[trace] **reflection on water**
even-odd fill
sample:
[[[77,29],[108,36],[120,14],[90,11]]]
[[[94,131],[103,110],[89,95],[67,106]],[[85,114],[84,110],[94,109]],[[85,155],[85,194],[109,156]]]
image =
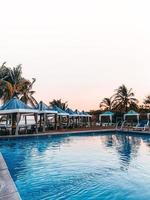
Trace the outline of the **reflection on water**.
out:
[[[28,164],[29,158],[37,156],[41,156],[39,157],[45,156],[45,152],[48,150],[53,152],[54,154],[55,149],[60,149],[61,145],[62,144],[69,143],[70,139],[69,137],[59,136],[55,136],[54,138],[50,136],[48,137],[34,138],[30,139],[24,138],[20,139],[22,138],[15,139],[17,140],[12,139],[5,141],[4,139],[0,144],[0,153],[1,151],[4,155],[4,157],[9,167],[9,169],[14,175],[14,180],[17,180],[17,178],[19,175],[19,171],[23,172],[22,171],[22,168],[24,168],[28,167]],[[14,168],[14,164],[15,162],[15,166]]]
[[[109,148],[115,147],[116,150],[118,154],[120,162],[120,168],[123,170],[127,170],[130,163],[131,159],[136,157],[138,153],[138,149],[139,150],[142,138],[140,137],[133,137],[128,135],[122,134],[123,135],[119,135],[115,134],[117,135],[111,135],[105,136],[105,139],[103,141],[106,146],[107,147],[111,147]]]
[[[109,199],[120,200],[145,200],[150,199],[150,193],[149,189],[150,181],[150,136],[117,134],[106,134],[90,133],[86,135],[65,135],[44,137],[4,140],[0,141],[0,150],[3,154],[5,158],[14,180],[21,194],[23,200],[57,200],[61,199],[70,200],[86,200],[90,199],[97,200],[101,199],[105,200]]]
[[[150,151],[150,137],[148,138],[144,137],[143,140],[143,141],[149,149]]]

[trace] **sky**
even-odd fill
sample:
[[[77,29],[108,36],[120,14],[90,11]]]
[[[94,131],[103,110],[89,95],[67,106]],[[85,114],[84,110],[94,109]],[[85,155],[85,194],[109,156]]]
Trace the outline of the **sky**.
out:
[[[68,102],[69,106],[74,109],[87,110],[98,109],[100,101],[105,97],[109,97],[113,94],[115,89],[124,83],[127,87],[132,88],[137,98],[142,101],[144,97],[150,93],[150,11],[149,13],[150,4],[149,0],[81,0],[52,0],[6,0],[4,1],[0,0],[0,64],[6,61],[8,67],[13,67],[19,64],[22,64],[24,76],[29,79],[36,78],[36,82],[34,88],[37,100],[42,100],[47,103],[55,99],[61,99]]]

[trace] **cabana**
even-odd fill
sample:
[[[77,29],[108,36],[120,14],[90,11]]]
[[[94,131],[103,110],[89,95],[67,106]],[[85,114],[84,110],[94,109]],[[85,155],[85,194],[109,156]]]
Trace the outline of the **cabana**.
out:
[[[92,115],[91,115],[84,111],[83,111],[79,114],[83,117],[83,123],[85,118],[85,125],[90,127]]]
[[[83,113],[82,115],[81,112],[76,109],[74,112],[76,113],[76,127],[80,126],[78,127],[82,126],[83,123],[82,122]]]
[[[139,116],[141,115],[133,110],[128,111],[125,115],[124,113],[124,121],[126,121],[127,117],[136,117],[138,124],[139,122]]]
[[[77,116],[76,112],[75,113],[72,109],[68,108],[65,110],[69,115],[69,122],[68,126],[70,127],[74,127],[75,125],[75,121],[76,117],[78,117],[78,114]]]
[[[110,111],[107,111],[99,115],[99,121],[101,125],[102,121],[101,123],[102,120],[102,117],[106,117],[110,120],[110,124],[112,124],[114,113]],[[103,124],[106,125],[107,124],[108,126],[108,122]]]
[[[76,126],[78,126],[83,127],[81,126],[86,125],[90,126],[91,118],[92,116],[87,113],[88,112],[83,111],[81,112],[76,109],[74,112],[76,115]]]
[[[51,107],[51,109],[57,112],[56,127],[56,128],[61,126],[66,127],[68,126],[69,122],[69,113],[68,113],[55,105]],[[67,122],[63,123],[65,122],[62,122],[62,119],[65,118],[67,118]]]
[[[8,119],[10,122],[10,126],[11,132],[15,131],[15,135],[18,135],[19,128],[19,124],[22,115],[33,115],[35,119],[35,126],[36,133],[38,133],[37,124],[37,117],[38,111],[35,109],[34,109],[27,105],[23,102],[17,98],[15,97],[12,98],[12,99],[8,101],[1,107],[0,111],[0,115],[7,115],[7,122],[6,126],[8,123]],[[24,126],[27,126],[27,120],[25,120],[25,122]],[[10,119],[9,117],[10,115]],[[31,124],[30,125],[31,127]]]
[[[83,111],[79,114],[85,117],[90,117],[91,118],[93,116],[84,111]]]
[[[150,113],[147,113],[147,119],[150,120]]]
[[[150,117],[150,113],[147,113],[147,120],[140,120],[134,128],[133,126],[133,130],[143,130],[144,131],[149,130],[149,125]]]
[[[36,110],[37,108],[39,112],[38,113],[40,116],[40,128],[43,127],[43,132],[45,132],[45,129],[48,123],[48,117],[51,116],[53,117],[54,115],[55,121],[57,117],[57,113],[59,113],[55,110],[46,105],[44,102],[40,101],[38,105],[36,106]],[[55,129],[56,127],[56,122],[55,123]],[[43,126],[42,124],[43,121]]]
[[[147,126],[149,129],[150,123],[150,113],[147,113]]]

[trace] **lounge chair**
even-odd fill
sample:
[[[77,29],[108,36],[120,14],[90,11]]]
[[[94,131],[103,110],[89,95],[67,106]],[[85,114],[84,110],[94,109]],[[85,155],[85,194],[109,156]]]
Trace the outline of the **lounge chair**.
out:
[[[144,131],[148,129],[149,129],[149,120],[144,120],[140,121],[134,128],[133,126],[133,130],[141,130],[142,131],[143,130]]]
[[[100,124],[104,127],[109,127],[116,126],[116,123],[110,122],[106,122],[108,123],[102,123]]]
[[[10,135],[11,133],[11,125],[6,123],[6,121],[2,121],[4,122],[0,122],[0,130],[6,132],[8,131]]]
[[[11,133],[11,126],[10,122],[7,118],[6,116],[1,116],[0,119],[0,130],[3,132],[9,132],[10,135]]]

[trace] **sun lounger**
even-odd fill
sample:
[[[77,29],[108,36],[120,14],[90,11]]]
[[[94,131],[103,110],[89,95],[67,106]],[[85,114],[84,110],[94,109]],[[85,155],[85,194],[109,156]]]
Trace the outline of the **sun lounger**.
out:
[[[8,131],[10,135],[11,131],[11,125],[7,124],[5,123],[7,122],[1,122],[0,125],[0,130],[3,131],[7,132]]]
[[[133,130],[141,130],[142,131],[143,130],[144,131],[148,129],[149,129],[149,121],[147,120],[144,120],[140,121],[134,128],[133,126]]]

